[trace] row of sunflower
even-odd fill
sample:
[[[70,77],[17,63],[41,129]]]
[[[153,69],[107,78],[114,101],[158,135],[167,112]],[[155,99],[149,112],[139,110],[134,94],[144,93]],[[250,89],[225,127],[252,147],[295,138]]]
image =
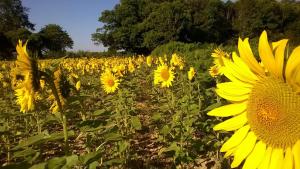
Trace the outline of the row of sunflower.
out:
[[[226,161],[234,168],[241,166],[245,168],[272,168],[295,169],[300,168],[300,142],[299,127],[300,117],[298,113],[299,99],[299,81],[300,47],[295,48],[288,58],[286,53],[287,38],[270,44],[265,30],[261,35],[259,40],[258,49],[260,60],[256,59],[250,47],[248,38],[238,40],[238,52],[227,53],[220,49],[213,50],[212,55],[214,65],[207,71],[216,82],[215,95],[209,92],[215,87],[211,84],[210,88],[202,88],[201,74],[196,72],[195,67],[188,67],[183,58],[175,53],[171,56],[155,57],[150,56],[98,58],[68,58],[57,60],[46,60],[38,61],[29,55],[25,45],[20,41],[16,48],[18,55],[16,63],[3,62],[1,70],[11,69],[12,81],[8,80],[8,75],[0,72],[1,89],[3,91],[11,85],[21,112],[28,114],[32,113],[38,125],[38,135],[44,135],[37,142],[43,140],[49,141],[50,135],[43,132],[47,120],[39,114],[48,109],[41,103],[45,99],[49,101],[52,115],[57,118],[62,127],[61,135],[64,141],[65,161],[55,161],[63,166],[71,165],[69,157],[73,159],[74,164],[92,167],[99,166],[110,166],[114,163],[123,167],[130,165],[133,153],[137,153],[145,136],[144,132],[146,127],[151,131],[148,146],[157,143],[157,151],[149,157],[141,155],[137,159],[146,163],[145,159],[154,160],[171,157],[172,164],[180,168],[188,168],[195,167],[197,157],[204,158],[213,158],[199,155],[204,152],[208,154],[209,147],[222,146],[220,151],[225,153]],[[11,153],[24,153],[24,147],[33,149],[36,142],[28,144],[32,136],[11,149],[10,136],[4,136],[8,164],[11,160]],[[84,139],[84,154],[75,152],[74,144],[69,141],[76,141]],[[228,117],[225,121],[215,125],[220,120],[207,116]],[[81,118],[79,123],[73,122],[75,111]],[[220,164],[223,159],[216,150],[215,154]],[[222,130],[225,134],[220,135],[211,129]],[[52,160],[42,163],[48,169]],[[29,163],[33,163],[39,155],[35,154]],[[92,106],[89,97],[98,101]],[[77,125],[77,130],[69,130]],[[100,83],[103,90],[99,91]],[[75,136],[77,139],[69,139]],[[232,132],[232,136],[227,138]],[[138,167],[144,167],[148,164]]]

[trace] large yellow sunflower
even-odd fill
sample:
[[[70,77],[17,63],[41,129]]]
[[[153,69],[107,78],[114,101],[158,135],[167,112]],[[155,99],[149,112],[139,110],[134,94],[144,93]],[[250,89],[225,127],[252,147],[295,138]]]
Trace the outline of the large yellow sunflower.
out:
[[[266,30],[260,36],[258,48],[259,54],[264,67],[255,59],[251,50],[248,39],[243,40],[239,39],[238,46],[240,57],[235,53],[232,54],[232,60],[225,58],[223,59],[224,63],[223,74],[232,81],[218,84],[216,91],[218,95],[233,103],[215,109],[209,112],[207,115],[223,117],[232,117],[214,127],[215,130],[235,131],[232,137],[225,142],[221,148],[221,152],[226,152],[225,156],[234,156],[231,166],[233,168],[238,167],[244,160],[243,168],[248,169],[256,169],[254,168],[269,169],[277,168],[282,169],[300,169],[300,94],[300,46],[294,49],[285,63],[285,48],[288,40],[284,39],[274,43],[270,46],[268,40]]]
[[[170,68],[166,65],[163,64],[163,65],[158,66],[156,70],[154,72],[154,84],[156,85],[160,83],[161,83],[161,87],[167,87],[172,86],[172,80],[173,82],[175,75],[174,77],[174,73],[171,67]]]
[[[112,71],[107,70],[101,74],[100,80],[103,87],[103,88],[107,94],[115,92],[119,85],[119,80],[110,72]]]
[[[36,60],[30,57],[28,54],[26,45],[28,44],[26,42],[23,46],[22,41],[19,40],[19,42],[16,47],[17,54],[16,67],[12,72],[13,80],[12,79],[13,88],[15,89],[15,93],[17,97],[17,102],[21,107],[20,111],[22,112],[26,112],[34,109],[35,96],[35,92],[38,90],[40,85],[39,82],[40,77],[39,76],[38,66]]]

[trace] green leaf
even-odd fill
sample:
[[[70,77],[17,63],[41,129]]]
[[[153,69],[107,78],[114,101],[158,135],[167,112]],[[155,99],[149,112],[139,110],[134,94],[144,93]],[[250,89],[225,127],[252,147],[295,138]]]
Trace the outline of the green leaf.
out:
[[[119,153],[121,153],[125,151],[129,146],[130,144],[126,141],[121,141],[123,142],[119,142]]]
[[[160,132],[165,136],[168,134],[169,134],[169,133],[171,130],[169,126],[167,125],[165,125],[161,130]]]
[[[46,139],[50,137],[49,134],[48,135],[45,131],[44,133],[39,134],[28,138],[27,140],[23,141],[20,142],[19,145],[18,145],[11,150],[16,150],[20,148],[26,147],[31,145],[36,144],[42,143]]]
[[[142,126],[140,120],[138,116],[131,116],[131,123],[132,127],[136,130],[141,130],[142,128]]]
[[[46,167],[47,163],[45,162],[37,164],[36,164],[30,167],[29,169],[46,169]]]
[[[112,159],[104,162],[103,165],[108,166],[116,165],[119,164],[123,164],[124,163],[124,159],[115,158],[117,159]]]
[[[105,142],[112,141],[118,141],[122,139],[122,137],[119,133],[115,133],[111,132],[113,133],[109,133],[105,135],[104,134]]]
[[[69,169],[74,167],[72,166],[74,166],[79,162],[78,157],[77,155],[70,155],[72,156],[67,156],[66,159],[67,161],[65,166],[61,168],[64,169]]]
[[[65,165],[67,161],[65,157],[55,157],[51,159],[50,159],[47,164],[47,168],[50,169],[60,169]]]
[[[56,132],[49,135],[51,137],[47,138],[47,141],[53,141],[61,139],[64,139],[64,136],[63,131],[59,131],[61,132]],[[73,130],[69,130],[71,131],[68,131],[68,137],[71,137],[75,135],[75,132]]]
[[[101,157],[102,153],[99,149],[99,151],[95,151],[84,155],[79,157],[79,161],[85,165],[88,165],[94,162],[94,161],[98,161]]]
[[[90,164],[89,165],[88,169],[98,169],[96,168],[100,165],[99,162],[95,161]]]
[[[15,152],[13,155],[14,158],[24,157],[28,156],[33,155],[37,152],[31,148],[27,148],[27,149],[20,151]]]
[[[151,118],[152,120],[157,121],[161,119],[162,117],[160,113],[157,112],[153,114]]]
[[[104,109],[99,109],[101,110],[97,110],[91,114],[94,116],[98,116],[101,115],[107,111]]]
[[[162,148],[158,153],[158,155],[160,155],[165,152],[174,151],[175,151],[176,154],[179,150],[180,152],[180,147],[178,147],[176,142],[174,142],[167,148]]]

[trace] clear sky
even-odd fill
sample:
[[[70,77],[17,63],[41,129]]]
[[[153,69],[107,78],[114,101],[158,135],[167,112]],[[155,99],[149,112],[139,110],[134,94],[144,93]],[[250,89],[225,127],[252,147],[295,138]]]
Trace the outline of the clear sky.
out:
[[[101,46],[96,46],[91,39],[91,34],[95,32],[97,28],[101,27],[102,24],[98,21],[98,19],[102,11],[108,9],[112,9],[120,0],[22,0],[23,6],[24,6],[30,9],[29,14],[29,19],[35,26],[36,31],[40,31],[40,28],[48,24],[57,24],[63,27],[63,29],[69,33],[74,42],[73,50],[77,51],[78,50],[101,51],[105,50],[105,48]]]

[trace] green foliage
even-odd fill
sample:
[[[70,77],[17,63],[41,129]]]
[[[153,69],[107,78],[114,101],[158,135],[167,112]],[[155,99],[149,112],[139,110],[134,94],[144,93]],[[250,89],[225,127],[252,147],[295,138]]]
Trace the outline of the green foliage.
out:
[[[121,0],[121,3],[115,6],[114,10],[107,10],[102,13],[99,19],[100,22],[104,23],[103,27],[97,29],[92,36],[92,40],[98,44],[102,43],[106,47],[113,51],[124,50],[131,53],[147,54],[157,47],[172,41],[176,41],[194,43],[216,43],[218,44],[236,41],[239,36],[243,38],[247,37],[252,38],[257,38],[264,29],[273,34],[271,40],[278,40],[283,37],[291,39],[293,44],[299,40],[299,24],[300,4],[294,1],[258,0],[241,0],[233,2],[229,1],[213,0],[191,0],[187,1],[181,0],[172,0],[154,1],[142,0],[138,1],[134,0]]]
[[[1,42],[0,51],[0,58],[11,59],[15,50],[15,47],[19,39],[23,41],[23,42],[28,41],[28,47],[31,52],[35,53],[42,58],[42,55],[50,56],[64,56],[66,48],[72,48],[73,42],[66,31],[65,31],[58,25],[51,24],[47,25],[41,29],[38,33],[31,32],[34,28],[34,24],[31,23],[28,18],[28,9],[22,6],[21,0],[0,0],[0,44]]]
[[[200,44],[189,43],[177,42],[173,41],[166,44],[159,46],[152,51],[151,54],[153,56],[161,56],[165,54],[170,55],[172,55],[174,53],[185,54],[189,52],[193,51],[200,47]]]
[[[34,30],[34,24],[33,24],[29,21],[27,11],[28,13],[28,9],[22,6],[22,4],[21,0],[1,0],[0,3],[0,28],[0,32],[3,32],[14,31],[20,28],[27,28],[33,30]]]
[[[41,35],[44,42],[44,46],[45,50],[47,50],[57,52],[64,52],[66,48],[72,48],[73,44],[73,40],[71,39],[66,31],[64,31],[62,27],[58,25],[54,24],[50,24],[45,26],[39,31],[40,37]]]

